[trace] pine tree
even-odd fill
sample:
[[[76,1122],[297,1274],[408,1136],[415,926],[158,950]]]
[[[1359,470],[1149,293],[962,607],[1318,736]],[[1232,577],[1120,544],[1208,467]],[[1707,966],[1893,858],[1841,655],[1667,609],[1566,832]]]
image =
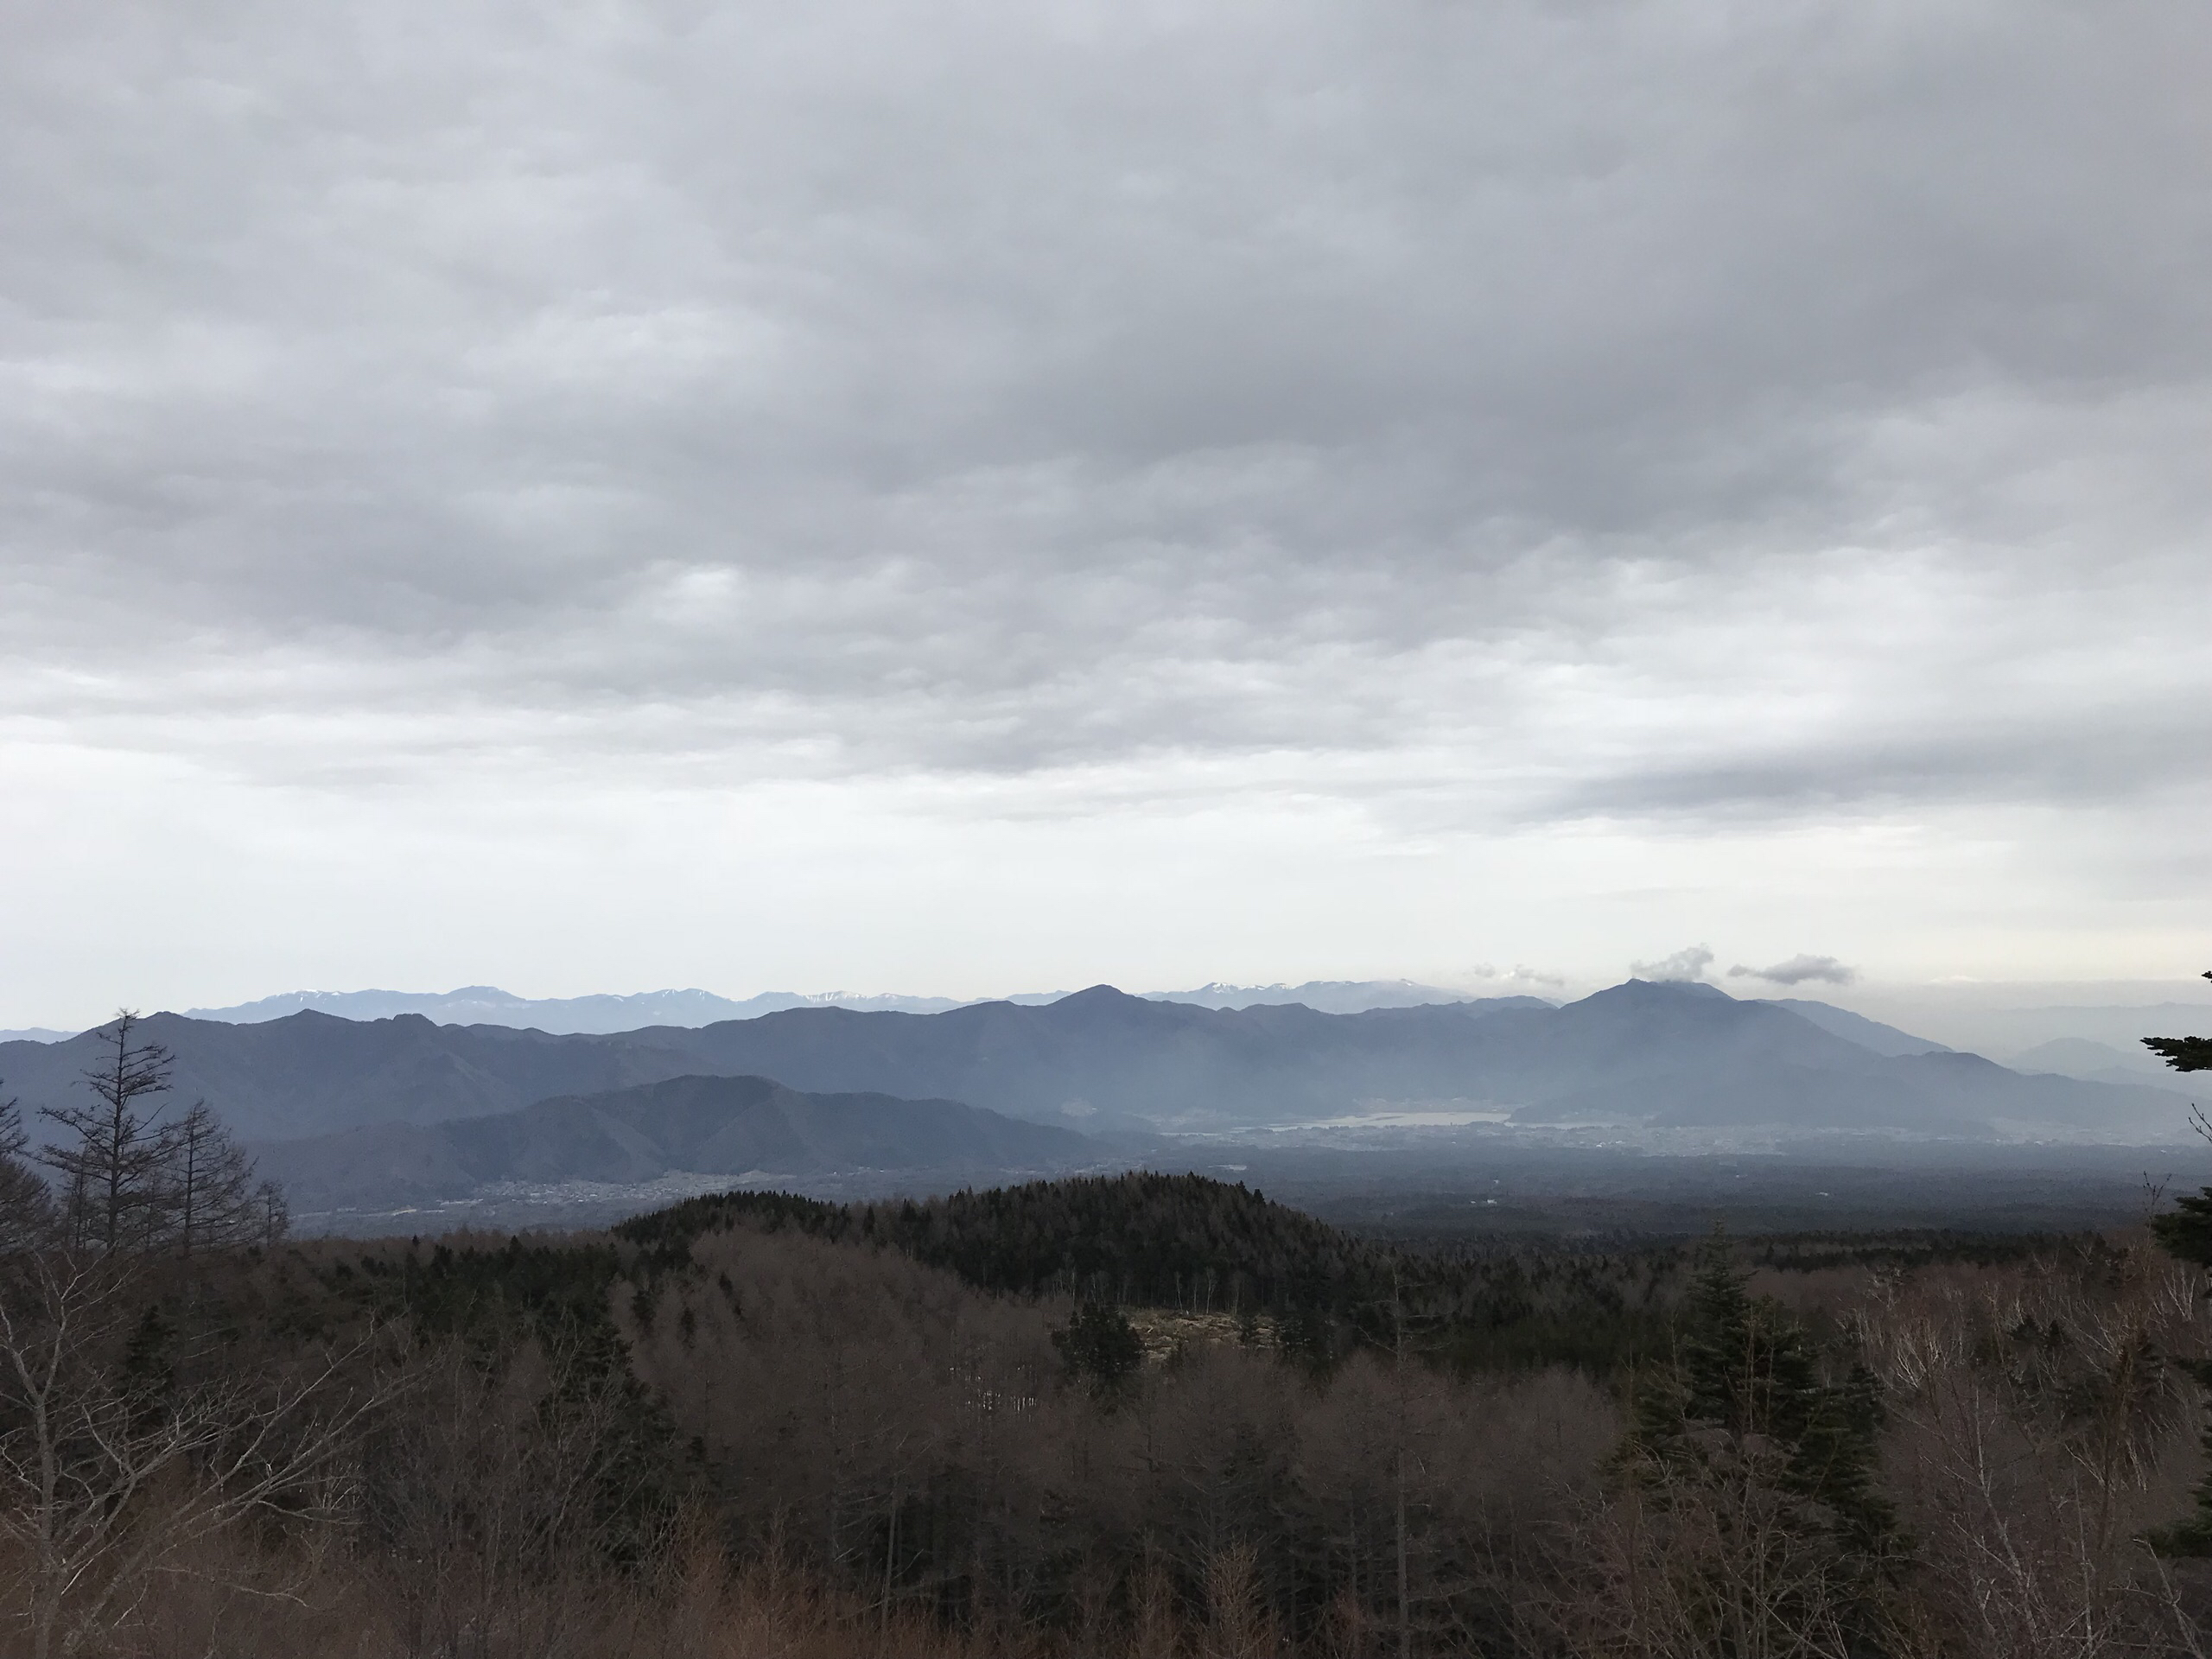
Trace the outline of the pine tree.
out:
[[[2168,1065],[2179,1071],[2212,1071],[2212,1039],[2193,1035],[2176,1038],[2144,1038],[2142,1043],[2165,1059]],[[2212,980],[2212,971],[2208,971],[2202,977]]]
[[[1718,1230],[1700,1251],[1686,1300],[1686,1328],[1679,1350],[1684,1414],[1692,1421],[1718,1426],[1738,1436],[1758,1426],[1759,1347],[1746,1275],[1735,1263],[1731,1248]]]
[[[1103,1395],[1115,1395],[1141,1365],[1144,1348],[1140,1336],[1121,1309],[1103,1303],[1085,1302],[1076,1306],[1068,1326],[1051,1335],[1070,1376],[1084,1381]]]
[[[2177,1198],[2175,1211],[2152,1218],[2153,1236],[2171,1255],[2199,1266],[2212,1267],[2212,1186]],[[2179,1071],[2212,1070],[2212,1039],[2195,1036],[2182,1038],[2145,1038],[2144,1043],[2164,1057],[2170,1066]],[[2201,1113],[2194,1118],[2198,1129],[2212,1136]]]
[[[1749,1467],[1777,1492],[1797,1502],[1795,1524],[1808,1535],[1826,1535],[1848,1555],[1872,1560],[1885,1554],[1895,1542],[1896,1516],[1875,1482],[1882,1410],[1878,1381],[1859,1364],[1839,1385],[1823,1382],[1817,1355],[1802,1325],[1776,1302],[1754,1297],[1726,1238],[1717,1230],[1700,1254],[1684,1302],[1681,1332],[1673,1363],[1648,1368],[1638,1379],[1632,1404],[1633,1423],[1619,1461],[1629,1470],[1694,1484]]]
[[[2152,1217],[2152,1230],[2159,1245],[2178,1260],[2212,1268],[2212,1186],[2177,1198],[2174,1211]],[[2192,1556],[2212,1555],[2212,1475],[2194,1488],[2194,1510],[2184,1521],[2147,1535],[2147,1541],[2161,1554]],[[2182,1038],[2146,1038],[2142,1040],[2177,1071],[2212,1071],[2212,1039],[2192,1036]],[[2184,1368],[2212,1395],[2212,1361],[2184,1364]],[[2212,1411],[2209,1411],[2202,1442],[2209,1456],[2212,1454]],[[2195,1119],[2201,1132],[2206,1128],[2201,1113]]]

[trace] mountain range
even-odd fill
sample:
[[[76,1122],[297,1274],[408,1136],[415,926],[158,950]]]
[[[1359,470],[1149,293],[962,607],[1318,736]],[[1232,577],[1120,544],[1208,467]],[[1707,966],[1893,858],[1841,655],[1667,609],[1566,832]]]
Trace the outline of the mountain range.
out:
[[[798,1007],[837,1006],[865,1010],[934,1014],[965,1005],[958,999],[934,997],[771,992],[737,1001],[698,988],[537,999],[525,998],[491,986],[467,986],[439,994],[374,989],[350,992],[296,991],[228,1007],[188,1009],[187,1017],[231,1023],[263,1023],[309,1010],[361,1022],[416,1014],[442,1025],[496,1025],[563,1033],[613,1034],[650,1026],[697,1027],[730,1019],[747,1019]],[[1051,1001],[1054,993],[1028,1000]]]
[[[1953,1136],[2088,1135],[2124,1141],[2177,1133],[2184,1107],[2163,1089],[2018,1073],[1838,1011],[1733,999],[1712,986],[1632,981],[1562,1007],[1517,997],[1327,1014],[1295,1003],[1221,1008],[1140,998],[1101,985],[1039,1006],[994,1001],[926,1015],[808,1006],[697,1027],[660,1025],[607,1036],[436,1024],[418,1014],[356,1022],[308,1010],[251,1026],[156,1014],[143,1029],[176,1053],[176,1099],[207,1098],[243,1137],[267,1142],[388,1122],[428,1124],[514,1112],[551,1096],[604,1094],[686,1076],[757,1076],[799,1091],[945,1100],[1065,1128],[1187,1130],[1325,1119],[1382,1104],[1452,1103],[1492,1108],[1523,1123],[1633,1123],[1693,1129],[1764,1124],[1800,1130],[1920,1131]],[[98,1039],[83,1034],[60,1044],[0,1044],[0,1078],[29,1106],[59,1103],[96,1055]]]
[[[2012,1069],[2029,1073],[2047,1072],[2091,1081],[2119,1083],[2171,1083],[2175,1076],[2156,1055],[2139,1046],[2126,1050],[2078,1036],[2052,1039],[2008,1058],[2007,1063]]]
[[[859,1012],[940,1013],[993,1000],[1033,1007],[1058,1001],[1065,992],[1026,993],[995,999],[959,999],[886,994],[768,992],[737,1001],[697,988],[540,999],[524,998],[491,986],[469,986],[442,993],[296,991],[228,1007],[187,1010],[187,1017],[232,1023],[262,1023],[308,1010],[356,1020],[375,1020],[412,1013],[446,1025],[493,1024],[560,1033],[615,1034],[652,1026],[700,1027],[732,1019],[750,1019],[798,1007],[836,1007]],[[1463,993],[1403,979],[1377,982],[1309,982],[1298,985],[1238,986],[1212,983],[1188,991],[1146,993],[1147,998],[1219,1008],[1294,1001],[1324,1012],[1344,1013],[1461,1001]],[[27,1031],[0,1035],[53,1041],[65,1033]]]

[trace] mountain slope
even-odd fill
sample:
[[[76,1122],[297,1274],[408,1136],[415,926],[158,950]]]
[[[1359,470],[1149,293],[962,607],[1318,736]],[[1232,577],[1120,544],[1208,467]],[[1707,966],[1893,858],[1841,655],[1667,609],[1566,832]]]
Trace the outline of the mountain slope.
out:
[[[417,1014],[364,1023],[307,1011],[270,1022],[238,1025],[158,1013],[142,1022],[140,1036],[170,1048],[177,1060],[168,1101],[175,1110],[205,1097],[235,1132],[247,1139],[272,1139],[390,1121],[432,1122],[512,1110],[552,1095],[618,1088],[694,1071],[680,1055],[620,1038],[560,1036],[493,1026],[442,1027]],[[57,1044],[0,1044],[0,1077],[34,1123],[36,1108],[87,1099],[81,1079],[105,1047],[97,1033],[86,1033]]]
[[[796,1090],[955,1100],[1027,1120],[1095,1129],[1117,1125],[1191,1129],[1337,1117],[1369,1103],[1474,1103],[1517,1112],[1522,1122],[1649,1122],[1688,1128],[1766,1124],[1807,1129],[1915,1129],[1958,1135],[2042,1131],[2149,1139],[2178,1131],[2172,1096],[2161,1090],[2016,1074],[1969,1054],[1880,1055],[1771,1002],[1738,1001],[1711,987],[1630,982],[1558,1008],[1515,999],[1325,1014],[1296,1004],[1221,1009],[1145,1000],[1099,986],[1044,1006],[986,1003],[930,1016],[808,1007],[697,1028],[660,1027],[612,1036],[556,1036],[493,1026],[444,1027],[416,1015],[359,1024],[309,1012],[255,1026],[154,1016],[144,1030],[178,1052],[177,1102],[204,1096],[245,1137],[270,1141],[394,1120],[424,1123],[505,1113],[554,1096],[601,1093],[685,1075],[769,1077]],[[0,1078],[31,1108],[83,1096],[79,1075],[98,1055],[96,1037],[0,1046]]]
[[[863,1089],[946,1096],[1020,1116],[1070,1121],[1293,1119],[1339,1111],[1362,1098],[1456,1096],[1467,1093],[1471,1033],[1493,1023],[1551,1011],[1470,1002],[1331,1016],[1296,1005],[1262,1005],[1236,1011],[1147,1001],[1101,985],[1038,1008],[993,1002],[929,1017],[810,1008],[693,1031],[638,1033],[639,1039],[679,1049],[713,1071],[759,1072],[813,1089]]]
[[[1065,1128],[1017,1122],[951,1101],[899,1099],[880,1094],[806,1095],[758,1077],[683,1076],[621,1090],[544,1099],[520,1111],[433,1124],[390,1124],[258,1147],[263,1169],[284,1183],[296,1202],[322,1206],[461,1198],[490,1183],[645,1182],[675,1171],[736,1176],[759,1171],[787,1177],[850,1170],[1033,1170],[1071,1168],[1096,1160],[1096,1143]]]
[[[1523,1122],[1657,1122],[1685,1127],[1765,1124],[1810,1128],[1918,1129],[1952,1135],[1989,1133],[1993,1122],[2163,1133],[2171,1102],[2156,1090],[2023,1078],[1972,1057],[1879,1054],[1773,1003],[1738,1001],[1709,986],[1630,982],[1558,1008],[1516,1000],[1324,1014],[1294,1005],[1219,1010],[1147,1001],[1099,986],[1040,1008],[989,1003],[925,1019],[815,1008],[692,1031],[636,1034],[695,1056],[701,1070],[758,1071],[802,1087],[944,1095],[1019,1116],[1100,1124],[1139,1118],[1170,1127],[1305,1119],[1342,1113],[1364,1102],[1476,1101],[1518,1109]]]
[[[1826,1002],[1805,998],[1762,999],[1772,1006],[1786,1008],[1827,1031],[1877,1053],[1889,1057],[1949,1052],[1949,1047]]]

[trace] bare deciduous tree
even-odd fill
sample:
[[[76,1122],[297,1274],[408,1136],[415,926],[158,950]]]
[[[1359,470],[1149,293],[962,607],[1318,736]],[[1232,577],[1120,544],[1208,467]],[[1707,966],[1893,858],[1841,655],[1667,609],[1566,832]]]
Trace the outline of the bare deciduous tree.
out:
[[[18,1103],[12,1099],[0,1103],[0,1255],[35,1247],[48,1241],[54,1222],[52,1198],[44,1182],[24,1158],[29,1138],[21,1121]]]
[[[168,1147],[156,1124],[160,1109],[147,1109],[156,1097],[169,1091],[172,1057],[161,1044],[134,1040],[140,1016],[127,1008],[100,1035],[111,1052],[101,1065],[84,1074],[98,1103],[41,1108],[40,1115],[66,1131],[68,1138],[41,1151],[39,1160],[62,1179],[72,1241],[111,1254],[142,1244],[154,1228],[162,1199]]]
[[[110,1255],[130,1249],[169,1246],[183,1255],[251,1243],[273,1243],[284,1233],[289,1218],[281,1192],[272,1183],[255,1181],[255,1166],[203,1099],[167,1124],[149,1104],[170,1090],[173,1057],[162,1044],[134,1040],[139,1018],[126,1009],[101,1036],[110,1052],[101,1065],[84,1076],[97,1103],[42,1109],[41,1115],[65,1133],[37,1156],[60,1178],[62,1221],[68,1243]],[[0,1171],[0,1204],[6,1200],[7,1177]],[[0,1135],[0,1161],[8,1150]]]
[[[255,1187],[255,1166],[202,1101],[196,1103],[164,1134],[159,1203],[163,1212],[162,1231],[172,1237],[181,1255],[256,1241],[268,1230],[265,1191]]]
[[[361,1421],[397,1384],[347,1382],[370,1341],[320,1350],[296,1368],[175,1389],[124,1362],[139,1263],[125,1255],[50,1250],[16,1252],[0,1264],[0,1533],[19,1549],[28,1580],[16,1603],[35,1659],[79,1652],[132,1611],[158,1571],[190,1546],[253,1512],[327,1513],[340,1498],[339,1463]]]
[[[373,1438],[365,1461],[365,1510],[371,1535],[386,1546],[393,1567],[385,1597],[397,1616],[408,1652],[459,1656],[500,1650],[559,1659],[582,1642],[608,1562],[651,1554],[675,1539],[677,1518],[656,1527],[644,1498],[650,1473],[626,1462],[623,1426],[637,1408],[620,1373],[595,1370],[575,1351],[530,1346],[489,1367],[459,1344],[449,1344],[423,1369],[423,1409]]]

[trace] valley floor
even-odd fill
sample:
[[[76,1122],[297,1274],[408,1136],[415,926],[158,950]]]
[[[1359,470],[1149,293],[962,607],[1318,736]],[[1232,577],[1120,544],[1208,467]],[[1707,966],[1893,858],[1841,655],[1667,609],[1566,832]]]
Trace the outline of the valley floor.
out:
[[[1799,1143],[1758,1153],[1660,1154],[1630,1147],[1505,1143],[1490,1136],[1403,1135],[1362,1147],[1154,1139],[1130,1144],[1081,1174],[1148,1167],[1251,1185],[1354,1230],[1456,1238],[1587,1243],[1696,1236],[1719,1224],[1735,1233],[1910,1228],[1989,1232],[2066,1231],[2139,1224],[2153,1188],[2184,1189],[2212,1182],[2212,1154],[2202,1143],[2159,1147],[1948,1143],[1901,1149],[1893,1142]],[[760,1172],[742,1179],[676,1171],[645,1184],[502,1182],[467,1198],[403,1207],[304,1211],[294,1217],[300,1232],[364,1237],[471,1229],[503,1231],[604,1227],[696,1194],[731,1190],[786,1190],[839,1202],[913,1198],[1031,1180],[1044,1172],[961,1167],[807,1175]]]

